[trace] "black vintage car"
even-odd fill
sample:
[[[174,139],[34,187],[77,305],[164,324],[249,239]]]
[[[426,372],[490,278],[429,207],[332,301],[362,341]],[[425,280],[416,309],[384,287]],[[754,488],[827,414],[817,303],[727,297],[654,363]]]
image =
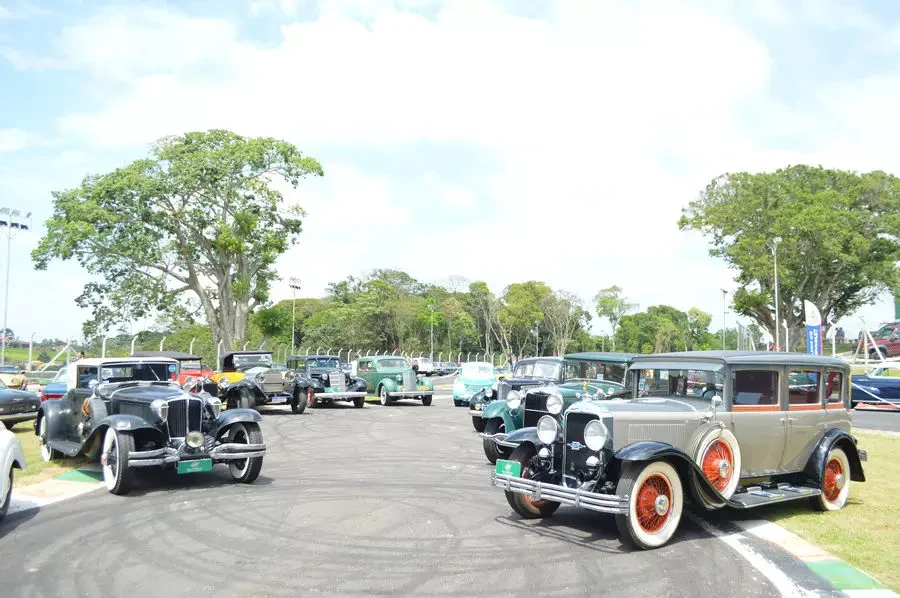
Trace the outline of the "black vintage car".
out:
[[[305,397],[306,406],[313,408],[320,404],[325,404],[335,401],[352,401],[356,408],[363,408],[367,391],[367,382],[362,378],[352,376],[343,369],[340,357],[327,355],[306,355],[304,356],[292,356],[287,361],[288,372],[285,377],[285,388],[294,396]]]
[[[43,460],[48,461],[64,456],[73,457],[81,454],[100,460],[107,489],[113,494],[126,494],[131,487],[133,468],[158,467],[172,468],[180,474],[210,471],[215,463],[227,464],[234,481],[252,484],[260,473],[266,448],[258,422],[261,418],[257,411],[242,409],[223,412],[221,400],[206,393],[193,394],[180,387],[174,379],[177,369],[176,362],[169,358],[82,359],[69,367],[66,393],[61,399],[49,400],[41,405],[35,424]]]
[[[10,428],[17,423],[35,419],[40,405],[40,398],[34,393],[21,390],[10,389],[2,382],[0,382],[0,421]]]
[[[238,408],[251,409],[263,405],[280,405],[289,404],[295,414],[303,413],[306,407],[305,397],[301,394],[296,393],[294,388],[288,385],[289,380],[285,372],[274,365],[272,351],[240,351],[224,354],[220,364],[221,372],[214,374],[212,378],[217,385],[220,397],[229,410]]]

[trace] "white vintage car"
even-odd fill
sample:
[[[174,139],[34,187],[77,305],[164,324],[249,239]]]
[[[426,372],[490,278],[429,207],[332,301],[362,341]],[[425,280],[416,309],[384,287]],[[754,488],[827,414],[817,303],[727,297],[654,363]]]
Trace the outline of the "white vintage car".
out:
[[[23,470],[27,465],[22,447],[15,435],[0,422],[0,521],[4,520],[9,508],[13,485],[13,469]]]

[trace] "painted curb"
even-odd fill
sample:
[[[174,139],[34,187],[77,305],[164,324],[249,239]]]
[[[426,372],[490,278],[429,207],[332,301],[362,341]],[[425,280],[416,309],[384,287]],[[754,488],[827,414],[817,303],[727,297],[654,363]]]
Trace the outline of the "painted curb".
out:
[[[816,546],[775,523],[763,520],[736,520],[735,523],[745,531],[759,538],[771,542],[803,563],[818,576],[824,579],[837,589],[850,596],[872,598],[899,597],[896,593],[882,585],[877,579],[823,549]]]
[[[31,485],[20,487],[14,487],[10,503],[9,514],[23,512],[39,508],[91,492],[103,487],[101,470],[99,464],[88,464],[80,468],[63,473],[51,479]]]

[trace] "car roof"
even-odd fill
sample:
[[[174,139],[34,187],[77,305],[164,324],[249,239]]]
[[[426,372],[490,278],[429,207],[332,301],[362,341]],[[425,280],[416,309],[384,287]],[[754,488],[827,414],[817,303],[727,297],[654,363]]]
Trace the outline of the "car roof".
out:
[[[288,360],[297,359],[322,358],[339,359],[342,359],[338,356],[332,355],[325,355],[321,354],[319,355],[300,355],[292,356],[288,357]]]
[[[222,357],[232,356],[237,355],[251,355],[266,354],[273,355],[272,351],[257,350],[255,351],[230,351],[223,354]]]
[[[111,357],[109,358],[84,358],[73,363],[77,366],[96,366],[135,363],[163,363],[174,364],[176,360],[164,357],[147,358],[141,357]]]
[[[749,351],[734,351],[720,350],[718,351],[695,351],[666,353],[634,356],[633,360],[636,365],[657,361],[674,362],[711,362],[729,365],[757,364],[780,365],[794,365],[816,367],[832,367],[849,368],[848,364],[840,359],[832,357],[810,355],[805,353]]]
[[[172,351],[139,351],[132,354],[132,357],[166,357],[181,361],[188,360],[200,360],[201,357],[187,353]]]
[[[580,353],[565,354],[565,359],[576,359],[596,361],[618,362],[625,363],[632,361],[638,354],[630,353],[606,352],[580,352]]]
[[[516,362],[516,365],[523,363],[527,363],[539,361],[563,361],[563,358],[554,356],[541,356],[535,357],[523,358]]]

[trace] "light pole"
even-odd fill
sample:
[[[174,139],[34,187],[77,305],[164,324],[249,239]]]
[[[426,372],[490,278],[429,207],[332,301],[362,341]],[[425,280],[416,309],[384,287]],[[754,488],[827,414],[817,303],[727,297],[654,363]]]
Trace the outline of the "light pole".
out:
[[[8,319],[8,298],[9,290],[11,243],[12,238],[20,231],[29,231],[31,228],[31,212],[23,214],[19,211],[4,207],[0,209],[0,226],[7,238],[7,262],[4,292],[4,306],[2,338],[0,348],[0,365],[5,365],[5,353],[7,341]]]
[[[725,350],[726,348],[725,330],[726,326],[727,306],[727,290],[721,289],[723,300],[723,316],[722,339],[722,349]]]
[[[295,277],[291,277],[288,282],[293,294],[292,307],[292,332],[291,353],[293,356],[295,349],[295,337],[296,315],[296,291],[301,289],[301,280]]]
[[[535,336],[535,355],[537,358],[538,354],[539,328],[539,322],[536,321],[533,326],[532,332]]]
[[[429,305],[429,309],[431,310],[430,327],[430,359],[434,360],[433,359],[434,340],[433,327],[433,320],[435,311],[435,307],[433,305]]]
[[[780,323],[779,306],[779,290],[778,277],[777,254],[777,249],[782,239],[779,235],[773,239],[773,247],[772,249],[774,261],[774,274],[775,296],[775,350],[780,351],[780,334],[779,327]]]

